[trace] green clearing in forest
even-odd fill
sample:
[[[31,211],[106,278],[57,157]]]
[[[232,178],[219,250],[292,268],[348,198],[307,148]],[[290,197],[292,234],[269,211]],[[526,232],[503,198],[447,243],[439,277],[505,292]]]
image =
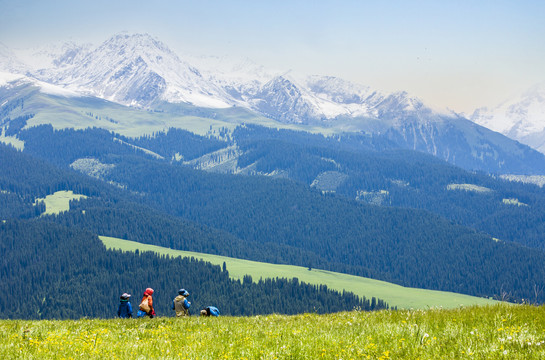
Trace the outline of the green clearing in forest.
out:
[[[60,212],[69,211],[69,202],[72,200],[78,200],[82,198],[88,198],[84,195],[75,194],[71,191],[58,191],[53,194],[48,195],[44,198],[37,198],[35,202],[44,201],[46,206],[46,211],[41,215],[46,215],[59,214]]]

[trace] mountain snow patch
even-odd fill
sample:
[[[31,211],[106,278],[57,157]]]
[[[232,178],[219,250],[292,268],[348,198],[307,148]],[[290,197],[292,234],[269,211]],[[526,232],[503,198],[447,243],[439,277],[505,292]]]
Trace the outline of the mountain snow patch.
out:
[[[23,79],[24,77],[23,75],[10,73],[4,72],[0,72],[0,86],[6,86],[11,83],[15,81]]]

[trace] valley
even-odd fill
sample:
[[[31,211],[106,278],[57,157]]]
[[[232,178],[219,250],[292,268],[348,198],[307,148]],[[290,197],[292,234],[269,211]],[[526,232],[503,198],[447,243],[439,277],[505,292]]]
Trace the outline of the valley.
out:
[[[0,304],[3,317],[38,319],[100,317],[114,306],[118,291],[138,292],[154,280],[166,314],[167,293],[180,285],[198,288],[198,278],[207,279],[208,289],[194,301],[200,305],[215,298],[228,315],[252,315],[279,312],[291,314],[317,309],[321,312],[349,311],[355,307],[371,310],[394,308],[456,307],[497,301],[545,303],[545,190],[537,184],[545,173],[545,154],[508,137],[512,131],[496,132],[460,114],[435,108],[403,91],[385,93],[332,76],[302,76],[272,71],[250,64],[204,64],[174,53],[166,44],[147,34],[116,34],[96,47],[71,45],[68,53],[52,55],[48,66],[39,68],[26,64],[7,48],[0,55],[0,212],[3,253],[10,254],[12,272],[0,267],[5,288],[12,287],[15,294]],[[63,293],[105,293],[109,297],[97,310],[48,298],[48,287]],[[147,262],[157,273],[181,273],[177,278],[142,273],[141,268]],[[240,303],[234,306],[222,293],[238,291]],[[290,307],[280,306],[282,297],[289,298]],[[8,302],[18,305],[7,309]]]

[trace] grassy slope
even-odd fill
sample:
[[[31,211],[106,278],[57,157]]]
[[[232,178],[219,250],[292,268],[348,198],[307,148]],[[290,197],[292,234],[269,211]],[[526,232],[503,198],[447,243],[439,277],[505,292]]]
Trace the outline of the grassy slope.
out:
[[[315,269],[309,270],[304,267],[272,264],[207,254],[176,250],[114,238],[101,236],[101,239],[107,248],[120,249],[124,251],[151,251],[161,254],[173,256],[192,257],[210,262],[217,265],[221,265],[225,262],[231,278],[240,279],[247,274],[251,275],[254,281],[263,278],[291,278],[296,277],[301,281],[312,284],[324,284],[333,289],[350,291],[360,296],[364,296],[369,299],[373,297],[384,299],[391,307],[423,309],[430,307],[456,308],[462,305],[482,305],[494,303],[492,300],[453,293],[404,287],[386,282],[350,275]]]
[[[249,317],[189,318],[163,318],[132,320],[37,321],[9,320],[0,321],[0,358],[38,358],[42,359],[73,358],[98,359],[172,358],[181,359],[415,359],[545,359],[545,312],[543,307],[498,305],[497,306],[473,307],[446,310],[384,311],[369,313],[355,311],[324,315],[308,314],[293,316],[274,315]]]
[[[61,212],[70,210],[69,203],[72,200],[79,200],[88,196],[83,195],[75,194],[71,191],[58,191],[53,194],[48,195],[44,198],[40,198],[36,199],[36,202],[40,201],[44,201],[46,206],[46,211],[41,215],[47,215],[58,214]]]
[[[201,135],[206,135],[210,128],[234,127],[228,123],[211,119],[206,119],[196,116],[173,116],[169,114],[152,112],[130,108],[103,100],[91,98],[68,98],[39,94],[25,103],[26,112],[37,114],[27,122],[32,126],[43,124],[53,124],[57,128],[71,128],[82,129],[93,126],[102,128],[131,137],[135,137],[145,134],[150,134],[156,131],[163,131],[171,127],[176,127],[188,130]],[[91,117],[88,113],[92,113]]]
[[[181,104],[165,104],[161,107],[164,112],[154,112],[125,106],[98,98],[88,97],[70,97],[47,94],[38,91],[31,85],[20,89],[9,97],[11,102],[23,95],[29,96],[25,99],[24,108],[18,107],[9,113],[10,118],[31,114],[36,115],[26,123],[28,127],[44,124],[53,124],[56,129],[67,128],[84,129],[90,127],[98,127],[130,137],[135,137],[156,132],[164,131],[171,127],[183,129],[204,136],[218,131],[223,128],[232,130],[238,125],[245,123],[254,123],[274,128],[283,128],[328,134],[335,133],[332,129],[318,127],[283,124],[256,114],[241,108],[219,109],[210,110]],[[197,115],[187,115],[193,113]]]

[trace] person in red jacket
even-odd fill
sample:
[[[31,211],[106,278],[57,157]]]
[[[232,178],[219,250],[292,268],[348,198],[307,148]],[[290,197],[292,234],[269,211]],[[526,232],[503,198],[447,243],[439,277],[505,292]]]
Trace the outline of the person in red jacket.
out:
[[[154,290],[151,288],[147,288],[144,293],[142,300],[139,306],[140,311],[139,311],[137,316],[142,317],[145,315],[150,316],[148,317],[152,318],[157,315],[156,314],[153,307],[153,299],[152,294],[153,296]]]

